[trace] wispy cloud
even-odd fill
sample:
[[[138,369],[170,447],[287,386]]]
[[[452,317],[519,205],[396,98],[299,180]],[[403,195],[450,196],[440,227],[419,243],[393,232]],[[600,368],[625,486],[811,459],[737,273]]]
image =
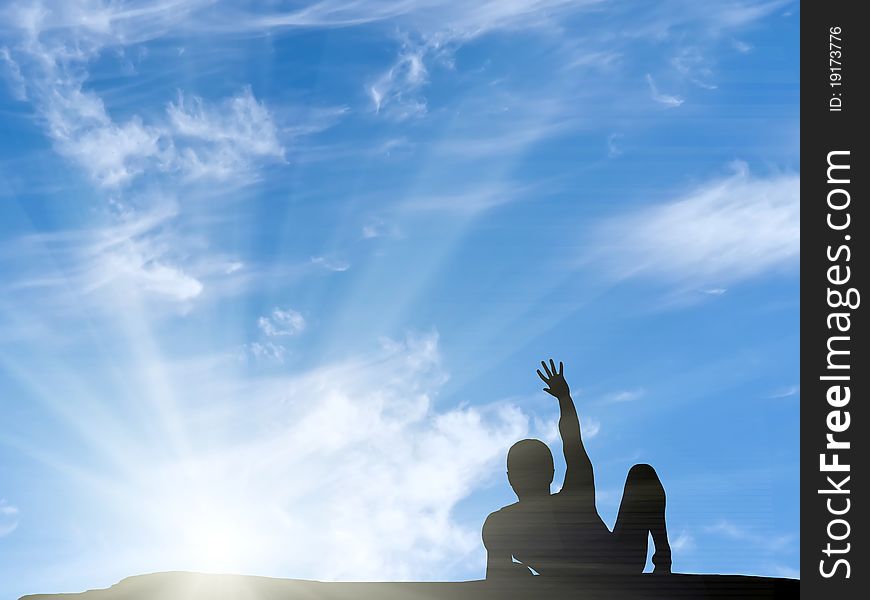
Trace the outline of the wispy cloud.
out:
[[[555,23],[558,15],[579,11],[598,4],[597,0],[572,1],[568,0],[513,0],[509,2],[498,0],[484,0],[473,5],[458,4],[447,0],[438,0],[419,3],[407,2],[391,2],[387,0],[370,0],[363,2],[345,3],[328,0],[319,0],[296,10],[251,17],[244,26],[255,28],[296,27],[328,27],[358,25],[380,21],[393,20],[405,25],[415,25],[427,31],[451,31],[455,37],[469,39],[497,30],[523,29]]]
[[[731,539],[749,543],[767,552],[775,552],[780,551],[794,544],[797,536],[791,534],[783,535],[772,535],[761,533],[745,527],[736,524],[730,521],[723,519],[712,525],[704,528],[705,532],[724,536]]]
[[[753,48],[751,44],[737,39],[732,40],[732,45],[736,50],[742,54],[747,54],[752,51]]]
[[[212,101],[180,91],[159,110],[122,111],[126,116],[118,118],[99,91],[89,84],[90,69],[104,51],[158,38],[183,25],[189,15],[210,2],[131,2],[123,4],[103,2],[45,2],[12,4],[4,8],[3,33],[9,44],[2,47],[2,61],[33,105],[56,151],[79,167],[106,203],[93,216],[98,225],[22,241],[20,250],[36,255],[45,250],[62,250],[61,259],[41,273],[29,273],[11,283],[18,291],[58,289],[57,298],[101,299],[102,306],[120,305],[132,298],[167,302],[187,310],[206,288],[206,279],[221,281],[208,291],[230,290],[229,282],[251,276],[237,258],[228,257],[209,247],[208,240],[182,232],[178,226],[188,197],[226,195],[257,179],[265,165],[285,162],[285,143],[322,131],[341,119],[345,109],[311,109],[292,123],[278,123],[271,109],[245,85],[235,94]],[[222,186],[207,185],[218,180]]]
[[[153,177],[216,180],[241,184],[254,179],[261,164],[285,161],[285,140],[296,140],[330,127],[346,109],[310,109],[310,120],[278,126],[271,110],[246,87],[233,96],[212,102],[179,92],[162,114],[149,111],[122,119],[114,118],[99,93],[87,85],[90,67],[105,48],[123,48],[138,41],[154,39],[183,24],[193,12],[211,2],[193,2],[181,6],[175,2],[135,2],[125,8],[113,3],[54,2],[8,6],[10,41],[0,54],[21,96],[29,98],[38,111],[58,152],[77,163],[99,187],[111,189],[122,187],[147,174]]]
[[[36,235],[23,238],[8,252],[32,256],[32,266],[38,267],[40,253],[47,249],[60,253],[64,261],[55,263],[51,271],[24,273],[21,278],[12,280],[11,289],[21,293],[30,290],[54,290],[47,298],[62,300],[70,306],[77,306],[89,297],[98,302],[98,294],[109,302],[114,303],[133,294],[138,298],[170,301],[184,303],[199,296],[203,289],[203,284],[197,276],[187,271],[173,259],[173,253],[180,251],[178,244],[167,244],[167,236],[176,241],[173,233],[164,229],[177,212],[175,204],[164,202],[147,211],[130,211],[111,219],[112,223],[92,228]]]
[[[604,399],[606,402],[615,403],[631,402],[639,399],[645,395],[645,389],[641,387],[614,392],[605,396]]]
[[[253,96],[252,90],[248,86],[240,94],[215,107],[208,107],[201,98],[195,97],[187,103],[181,94],[177,101],[169,104],[167,111],[173,137],[177,141],[188,140],[194,142],[179,150],[178,165],[186,175],[195,178],[210,176],[221,181],[249,170],[249,159],[261,157],[284,161],[284,149],[278,138],[277,128],[269,110]]]
[[[708,90],[713,90],[717,89],[717,85],[713,81],[713,70],[710,64],[710,60],[700,48],[688,46],[683,48],[671,59],[671,63],[677,72],[687,80],[701,88]]]
[[[595,437],[601,432],[601,422],[593,417],[581,417],[581,428],[582,434],[585,439],[590,439]]]
[[[18,100],[23,101],[27,100],[26,86],[26,82],[17,63],[12,58],[9,49],[3,45],[0,49],[0,65],[6,68],[0,68],[0,73],[4,74],[13,96]]]
[[[286,353],[286,348],[271,341],[260,341],[250,343],[244,347],[254,359],[272,361],[283,364]]]
[[[8,535],[14,531],[17,528],[19,519],[19,510],[15,505],[8,504],[6,500],[0,499],[0,537]]]
[[[311,263],[314,265],[326,270],[336,272],[343,272],[350,269],[350,263],[346,262],[346,261],[330,257],[322,256],[311,257]]]
[[[371,219],[361,228],[361,234],[363,239],[372,239],[380,237],[385,234],[386,224],[382,219]]]
[[[415,93],[427,82],[428,72],[423,60],[426,55],[437,51],[439,46],[437,42],[414,43],[406,36],[395,64],[368,86],[368,92],[376,113],[384,113],[400,119],[421,115],[426,112],[426,100]]]
[[[623,152],[619,145],[619,141],[624,135],[617,133],[613,133],[608,136],[607,141],[607,156],[610,158],[615,158],[621,155]]]
[[[712,296],[722,296],[727,292],[727,288],[713,287],[715,288],[706,288],[699,291],[705,295]]]
[[[645,77],[650,93],[651,98],[656,102],[663,105],[668,108],[675,108],[681,106],[685,100],[677,96],[661,93],[658,89],[651,75],[648,72]]]
[[[625,217],[603,224],[595,236],[597,250],[594,255],[615,277],[650,277],[695,285],[718,284],[740,280],[796,264],[800,249],[799,176],[791,173],[758,178],[742,168],[732,177],[712,181],[671,202],[641,209]]]
[[[724,3],[711,12],[707,19],[718,21],[720,30],[725,30],[743,27],[752,24],[786,6],[793,3],[793,0],[768,0],[757,2],[734,2]]]
[[[269,315],[260,317],[257,322],[259,328],[267,337],[279,337],[296,335],[302,332],[306,326],[306,321],[302,314],[290,308],[279,308],[275,307]]]
[[[778,399],[792,397],[800,394],[800,385],[794,384],[779,389],[773,392],[766,397],[772,399]]]
[[[694,537],[684,528],[677,536],[670,541],[672,550],[677,553],[690,552],[696,548],[696,543]]]
[[[286,345],[286,339],[300,334],[307,328],[307,322],[303,315],[294,309],[276,307],[267,315],[260,316],[257,320],[257,326],[261,335],[261,339],[242,345],[237,356],[243,363],[251,359],[267,364],[283,365],[288,352]]]
[[[101,100],[93,94],[77,91],[64,102],[52,95],[45,108],[51,133],[62,153],[76,161],[99,186],[114,188],[127,183],[144,174],[163,176],[179,175],[187,179],[207,179],[244,182],[256,173],[254,159],[284,160],[284,149],[278,139],[277,128],[268,109],[254,97],[249,87],[216,106],[209,106],[201,98],[195,97],[187,102],[182,94],[167,106],[166,119],[147,126],[138,116],[119,124],[110,118]]]
[[[101,99],[94,93],[83,88],[88,74],[83,65],[97,56],[104,44],[112,42],[111,18],[106,7],[86,7],[79,3],[72,2],[65,5],[54,5],[51,9],[38,3],[26,8],[20,5],[7,7],[7,14],[18,38],[5,53],[5,59],[19,75],[26,94],[33,99],[46,122],[47,131],[60,152],[77,161],[98,184],[110,186],[125,182],[142,170],[142,163],[159,153],[159,132],[143,125],[140,119],[134,117],[123,123],[115,123],[110,117]]]
[[[446,190],[442,192],[430,192],[410,197],[400,204],[400,208],[409,212],[427,212],[444,213],[468,216],[473,216],[502,205],[517,201],[525,196],[530,190],[532,186],[524,186],[519,184],[512,186],[506,183],[496,182],[459,190]]]

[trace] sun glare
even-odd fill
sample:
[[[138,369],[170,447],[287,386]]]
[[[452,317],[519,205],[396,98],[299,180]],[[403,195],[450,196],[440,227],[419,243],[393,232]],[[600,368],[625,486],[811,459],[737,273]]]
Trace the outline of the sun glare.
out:
[[[193,569],[203,571],[235,572],[247,561],[246,557],[255,548],[254,535],[241,524],[234,522],[234,512],[218,505],[211,505],[187,514],[187,521],[181,525],[180,531],[182,543]]]

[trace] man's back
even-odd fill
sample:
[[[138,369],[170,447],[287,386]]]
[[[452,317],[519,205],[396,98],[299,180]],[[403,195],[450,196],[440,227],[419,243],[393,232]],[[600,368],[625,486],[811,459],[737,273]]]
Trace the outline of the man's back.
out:
[[[598,569],[599,560],[609,540],[610,532],[593,506],[578,503],[576,498],[569,494],[558,493],[552,495],[521,501],[505,507],[491,514],[486,520],[483,530],[483,541],[489,552],[509,555],[542,575],[560,575]]]

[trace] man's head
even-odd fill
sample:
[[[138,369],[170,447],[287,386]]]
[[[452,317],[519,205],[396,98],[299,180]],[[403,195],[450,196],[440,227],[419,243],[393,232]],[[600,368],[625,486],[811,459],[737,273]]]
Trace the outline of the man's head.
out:
[[[510,484],[520,500],[532,497],[549,495],[554,473],[554,463],[552,455],[546,444],[536,439],[524,439],[514,444],[509,450],[507,458],[507,473]]]

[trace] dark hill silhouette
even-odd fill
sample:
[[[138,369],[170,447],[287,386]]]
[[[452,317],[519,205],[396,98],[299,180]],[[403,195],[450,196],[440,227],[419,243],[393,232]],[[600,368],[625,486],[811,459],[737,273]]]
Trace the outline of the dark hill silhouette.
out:
[[[130,577],[107,589],[95,590],[76,594],[34,595],[25,596],[20,600],[491,600],[554,600],[564,598],[591,600],[655,599],[676,598],[684,599],[799,598],[799,580],[727,575],[648,574],[613,577],[585,577],[576,582],[562,581],[556,583],[550,578],[532,577],[523,582],[512,582],[508,585],[484,581],[450,582],[416,582],[336,583],[248,576],[170,572]]]

